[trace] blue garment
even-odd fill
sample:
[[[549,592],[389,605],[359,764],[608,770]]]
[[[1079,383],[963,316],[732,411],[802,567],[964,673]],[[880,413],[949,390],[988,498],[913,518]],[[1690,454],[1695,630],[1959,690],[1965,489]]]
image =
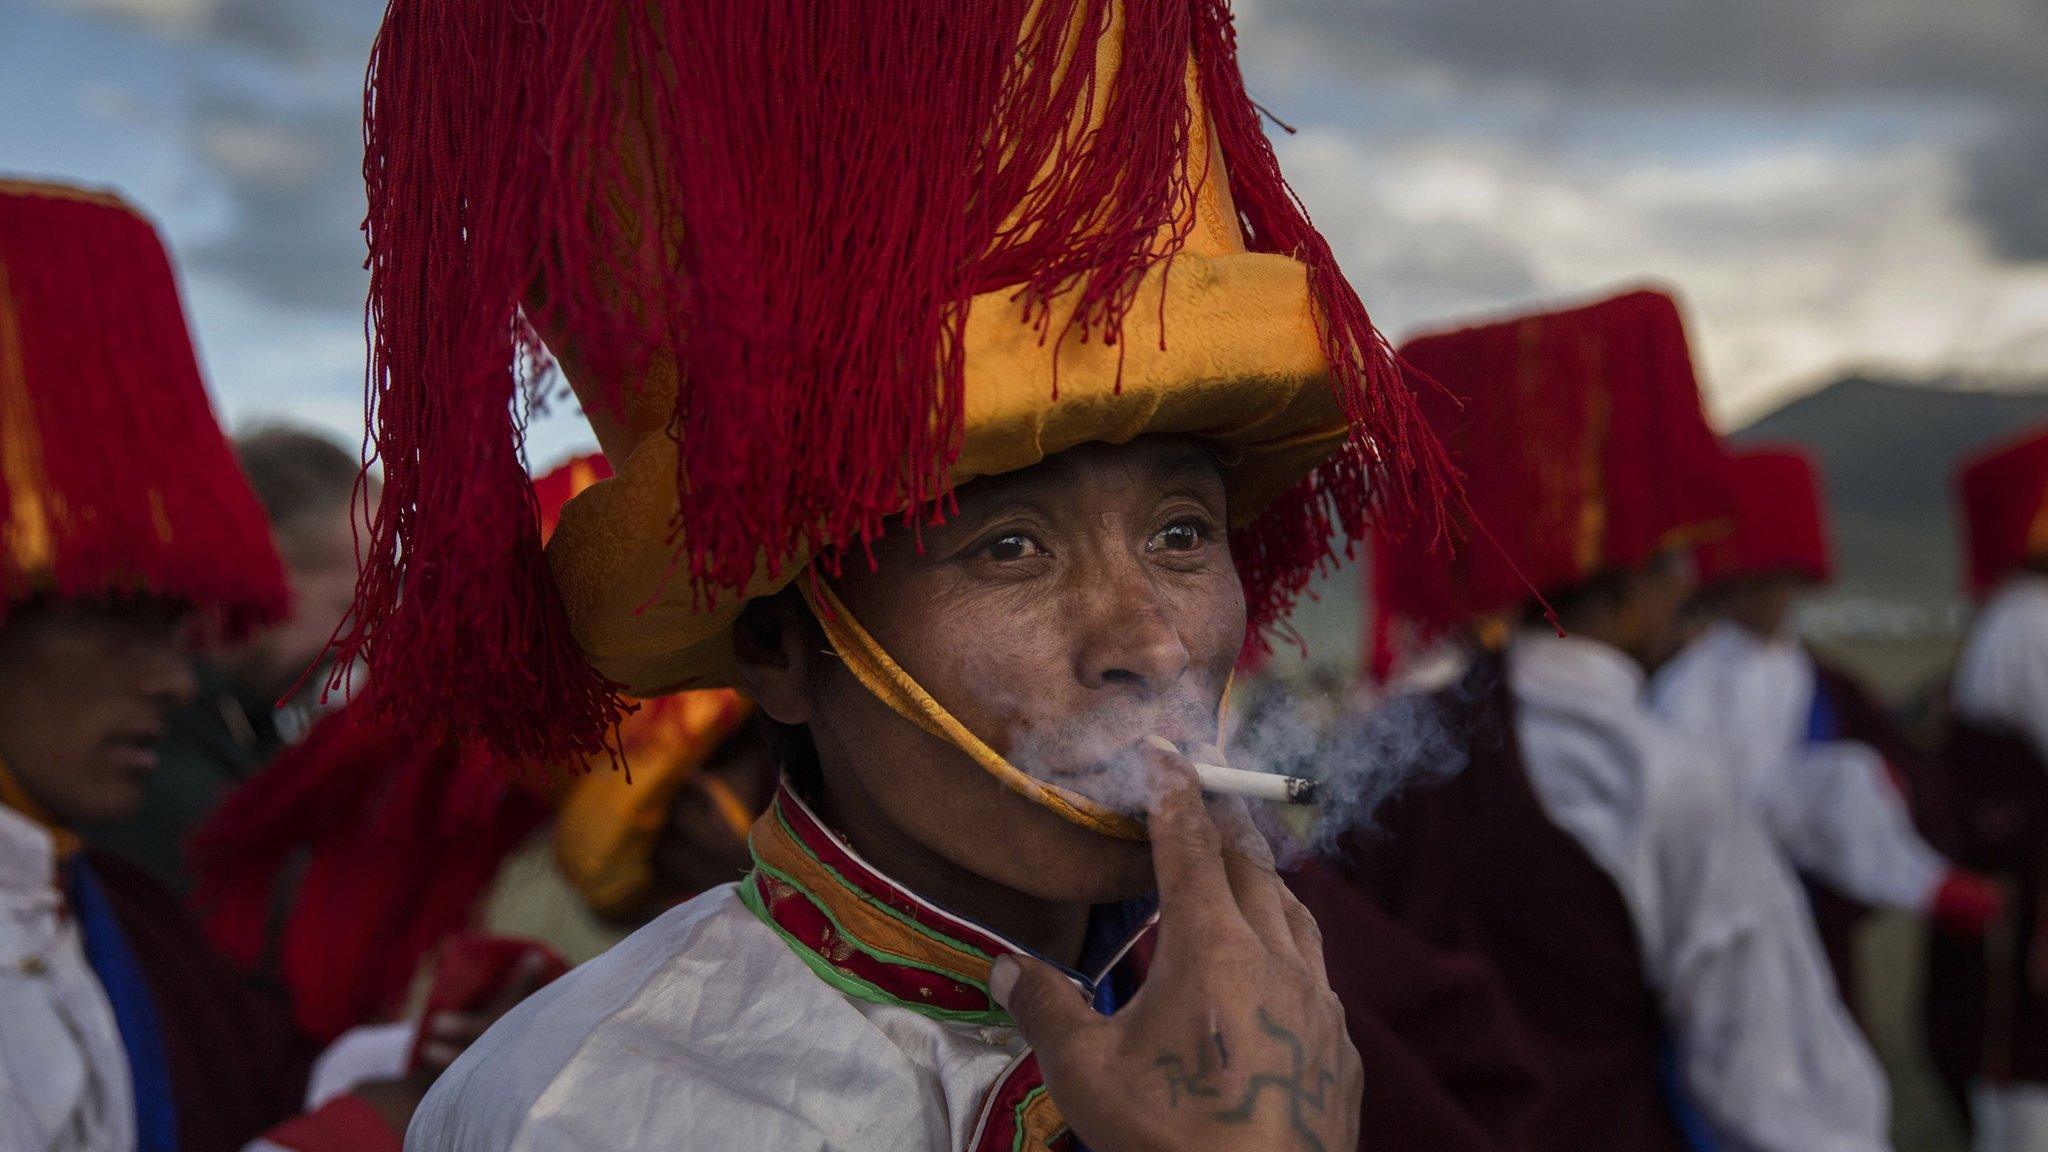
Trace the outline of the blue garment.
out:
[[[1718,1146],[1708,1125],[1688,1096],[1681,1081],[1675,1050],[1667,1041],[1659,1050],[1658,1075],[1675,1124],[1686,1147],[1694,1152],[1716,1152]]]
[[[1809,711],[1806,736],[1807,742],[1811,744],[1828,743],[1842,738],[1840,722],[1826,693],[1816,686]]]
[[[177,1152],[178,1130],[173,1087],[160,1022],[143,973],[90,866],[80,857],[67,865],[67,887],[70,906],[78,920],[84,952],[109,1001],[127,1057],[136,1105],[137,1152]]]

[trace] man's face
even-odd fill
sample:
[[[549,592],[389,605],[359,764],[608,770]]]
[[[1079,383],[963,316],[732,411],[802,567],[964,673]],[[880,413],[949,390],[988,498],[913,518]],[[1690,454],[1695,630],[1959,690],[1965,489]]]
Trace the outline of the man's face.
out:
[[[902,667],[959,721],[1022,770],[1126,812],[1142,811],[1144,795],[1137,750],[1147,733],[1180,743],[1214,742],[1218,706],[1247,625],[1242,588],[1228,550],[1224,488],[1214,458],[1192,438],[1148,438],[1125,446],[1091,445],[1073,449],[1032,468],[966,485],[948,522],[924,529],[921,552],[909,531],[897,531],[877,548],[875,568],[851,559],[838,589],[852,614]],[[1152,883],[1146,848],[1085,830],[1009,790],[960,751],[896,715],[842,670],[829,666],[808,718],[830,790],[846,790],[924,848],[997,883],[1049,900],[1101,902],[1149,890]]]
[[[239,687],[264,701],[282,699],[321,656],[338,626],[351,610],[357,578],[356,525],[348,503],[310,514],[277,532],[277,539],[291,593],[291,617],[277,626],[264,630],[225,658]]]
[[[1670,659],[1682,645],[1685,635],[1682,625],[1685,607],[1698,587],[1698,576],[1690,551],[1683,549],[1670,549],[1656,556],[1630,578],[1628,614],[1633,620],[1635,634],[1627,649],[1646,669],[1654,670]]]
[[[33,798],[63,825],[116,822],[132,815],[141,802],[144,781],[156,770],[168,712],[191,698],[196,688],[182,641],[184,613],[159,601],[139,599],[114,602],[70,601],[33,603],[15,612],[0,629],[0,756]]]
[[[1722,591],[1719,606],[1720,614],[1740,625],[1761,639],[1774,640],[1785,634],[1794,604],[1806,587],[1804,580],[1794,572],[1780,572],[1744,578]]]

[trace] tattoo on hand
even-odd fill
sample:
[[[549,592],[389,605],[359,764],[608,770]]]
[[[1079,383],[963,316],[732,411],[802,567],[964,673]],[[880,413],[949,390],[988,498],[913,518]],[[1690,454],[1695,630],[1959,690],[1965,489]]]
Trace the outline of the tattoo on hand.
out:
[[[1287,1106],[1290,1126],[1305,1148],[1313,1152],[1330,1152],[1310,1122],[1311,1114],[1319,1118],[1326,1110],[1328,1091],[1337,1078],[1333,1072],[1309,1059],[1300,1037],[1271,1017],[1262,1006],[1257,1011],[1257,1021],[1262,1031],[1285,1046],[1290,1055],[1290,1068],[1283,1072],[1255,1072],[1246,1081],[1242,1097],[1235,1106],[1214,1112],[1214,1118],[1228,1124],[1249,1123],[1261,1097],[1269,1090],[1279,1093]],[[1183,1094],[1190,1099],[1219,1099],[1222,1089],[1214,1083],[1215,1068],[1207,1045],[1201,1047],[1192,1070],[1182,1055],[1163,1052],[1154,1062],[1165,1078],[1169,1093],[1169,1106],[1177,1109]]]
[[[1162,1053],[1154,1063],[1163,1072],[1169,1092],[1169,1107],[1177,1109],[1183,1092],[1192,1099],[1206,1099],[1219,1097],[1222,1090],[1210,1082],[1214,1072],[1208,1050],[1204,1048],[1199,1051],[1195,1069],[1189,1070],[1185,1059],[1178,1054]]]

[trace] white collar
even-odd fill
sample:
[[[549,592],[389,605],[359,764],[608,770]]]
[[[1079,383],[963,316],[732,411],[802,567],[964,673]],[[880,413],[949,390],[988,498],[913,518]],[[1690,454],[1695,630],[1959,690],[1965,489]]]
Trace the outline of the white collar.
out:
[[[54,890],[57,886],[57,867],[55,842],[50,832],[40,824],[4,806],[0,806],[0,891],[39,892]]]

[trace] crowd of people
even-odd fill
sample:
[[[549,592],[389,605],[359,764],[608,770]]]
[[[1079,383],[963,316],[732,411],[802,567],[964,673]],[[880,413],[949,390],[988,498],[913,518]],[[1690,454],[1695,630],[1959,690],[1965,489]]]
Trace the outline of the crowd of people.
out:
[[[1924,1044],[1981,1152],[2048,1150],[2048,428],[1957,463],[1974,621],[1949,684],[1938,747],[1909,735],[1883,701],[1801,641],[1797,601],[1834,578],[1823,478],[1797,446],[1731,447],[1708,424],[1679,303],[1648,288],[1385,341],[1284,181],[1237,71],[1228,5],[1187,0],[990,0],[933,27],[921,5],[394,1],[378,41],[368,104],[372,458],[288,425],[227,436],[214,419],[163,243],[136,206],[77,184],[0,180],[0,1152],[589,1152],[664,1148],[1116,1152],[1206,1148],[1490,1152],[1873,1152],[1891,1147],[1890,1091],[1861,1024],[1857,930],[1876,910],[1925,920]],[[1300,687],[1260,672],[1295,600],[1351,543],[1369,544],[1367,668],[1308,709],[1312,731],[1272,758],[1249,732]],[[529,477],[519,399],[559,369],[601,449]],[[1305,778],[1262,796],[1322,794],[1315,817],[1233,793],[1230,763]]]

